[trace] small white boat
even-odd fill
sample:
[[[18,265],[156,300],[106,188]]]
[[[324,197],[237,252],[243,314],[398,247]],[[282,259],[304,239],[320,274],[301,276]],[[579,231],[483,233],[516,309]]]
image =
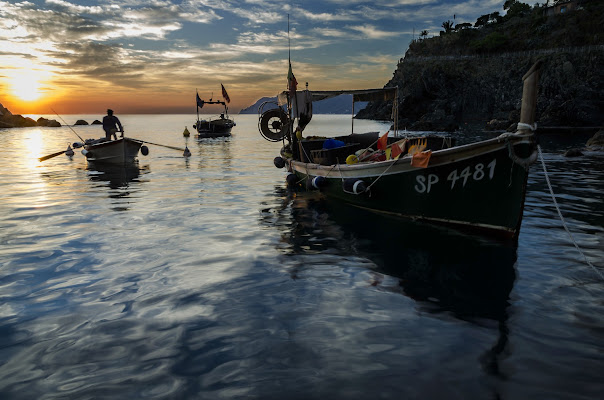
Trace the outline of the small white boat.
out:
[[[142,146],[144,142],[134,139],[126,137],[108,141],[105,138],[96,140],[88,140],[84,143],[82,152],[86,157],[88,161],[98,163],[125,164],[134,162],[140,149],[143,154],[148,153],[146,146]]]

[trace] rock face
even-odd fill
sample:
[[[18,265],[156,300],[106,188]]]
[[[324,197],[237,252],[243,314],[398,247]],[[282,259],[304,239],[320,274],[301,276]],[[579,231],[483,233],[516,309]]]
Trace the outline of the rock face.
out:
[[[495,22],[476,28],[464,29],[414,41],[398,64],[392,78],[385,86],[397,86],[399,90],[398,107],[399,127],[413,129],[453,130],[469,125],[496,130],[501,130],[519,121],[522,92],[522,77],[537,60],[544,61],[540,79],[536,121],[540,127],[602,127],[604,112],[604,35],[600,25],[604,14],[604,2],[584,2],[582,9],[546,18],[542,6],[537,4],[513,15],[509,12]],[[371,119],[389,119],[392,104],[369,103],[356,117]]]
[[[39,118],[37,122],[30,118],[12,114],[10,111],[1,104],[0,105],[0,128],[30,127],[39,126],[60,127],[61,124],[54,120],[50,120],[43,118]]]
[[[37,122],[30,118],[23,117],[20,115],[15,115],[11,114],[9,115],[5,115],[1,117],[1,121],[5,127],[28,127],[37,126]]]
[[[75,124],[76,125],[89,125],[87,121],[83,120],[77,120]]]
[[[91,124],[92,125],[102,125],[102,122],[98,120],[94,120]]]
[[[60,127],[61,125],[60,123],[55,120],[49,120],[45,118],[41,117],[36,121],[38,126],[56,127]]]
[[[599,150],[604,149],[604,127],[594,134],[594,136],[587,141],[586,146],[590,149],[595,150]]]
[[[484,127],[488,124],[491,129],[506,129],[511,123],[518,122],[522,93],[522,77],[538,58],[521,54],[514,56],[496,56],[480,59],[467,59],[403,60],[386,86],[399,86],[399,126],[417,130],[454,130],[469,124]],[[604,45],[602,49],[571,54],[565,52],[553,53],[545,57],[540,80],[537,110],[537,120],[540,126],[554,126],[593,127],[602,125],[604,102],[604,85],[601,66],[604,62]],[[371,103],[356,117],[374,119],[389,119],[392,104]]]

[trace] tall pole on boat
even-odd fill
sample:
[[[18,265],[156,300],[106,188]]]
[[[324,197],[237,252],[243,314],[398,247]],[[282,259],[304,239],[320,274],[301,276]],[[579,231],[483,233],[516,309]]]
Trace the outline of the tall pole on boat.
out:
[[[291,71],[291,49],[290,28],[290,24],[289,13],[287,16],[288,20],[287,25],[288,49],[288,69],[289,67],[288,74],[288,105],[287,103],[288,109],[288,115],[289,119],[288,128],[288,133],[290,138],[290,142],[292,145],[292,154],[293,152],[293,143],[294,145],[292,134],[292,127],[293,123],[292,114],[292,106],[290,94],[291,94],[290,87],[290,80],[289,71]]]
[[[393,112],[394,110],[394,133],[395,137],[398,137],[398,119],[399,115],[398,104],[398,86],[396,86],[396,89],[393,107],[394,107]]]
[[[538,83],[542,61],[537,61],[523,77],[523,90],[520,121],[517,128],[518,133],[529,134],[535,129],[534,123],[535,123],[538,88]]]
[[[196,106],[197,118],[197,122],[196,127],[199,127],[199,105],[196,100]],[[199,98],[198,95],[198,91],[196,87],[196,99]],[[199,129],[197,128],[195,129],[199,131]]]
[[[355,117],[354,106],[355,103],[354,98],[354,94],[352,94],[352,110],[351,127],[351,134],[355,133],[354,132],[354,115]]]
[[[297,95],[296,91],[297,87],[297,82],[293,73],[291,63],[291,41],[290,36],[289,17],[288,13],[288,68],[288,93],[289,91],[288,98],[289,98],[288,105],[289,109],[288,112],[290,116],[289,129],[292,154],[294,158],[297,158],[298,150],[298,143],[296,133],[293,129],[294,121],[297,113],[299,114],[299,109]],[[292,110],[292,102],[291,98],[293,95],[296,108]]]

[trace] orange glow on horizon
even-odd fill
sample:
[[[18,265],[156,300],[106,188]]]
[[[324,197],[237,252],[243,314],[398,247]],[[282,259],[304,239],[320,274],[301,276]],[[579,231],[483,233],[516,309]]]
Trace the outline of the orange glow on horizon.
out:
[[[54,115],[53,109],[61,115],[66,114],[97,114],[104,115],[107,108],[111,108],[118,114],[196,114],[195,92],[189,93],[143,93],[133,89],[131,93],[95,93],[95,90],[84,90],[77,93],[63,93],[59,95],[49,91],[52,95],[45,94],[37,100],[27,101],[12,94],[6,97],[0,97],[0,103],[14,114],[27,115]],[[249,93],[228,92],[232,100],[228,105],[229,112],[233,114],[239,113],[240,109],[248,107],[264,96],[276,95],[276,93],[260,95],[253,91]],[[199,113],[215,113],[221,110],[207,106]]]
[[[4,77],[0,82],[0,103],[15,115],[53,115],[55,111],[59,114],[95,114],[104,115],[107,108],[111,108],[118,114],[196,114],[195,88],[181,88],[164,91],[153,90],[147,87],[131,88],[103,83],[92,80],[74,78],[70,79],[42,70],[33,68],[30,64],[22,68],[7,70]],[[276,96],[278,91],[269,89],[278,85],[273,84],[266,85],[261,92],[257,86],[248,84],[230,85],[228,91],[231,101],[228,105],[229,112],[236,115],[241,109],[251,106],[260,98]],[[218,113],[222,111],[220,106],[206,105],[200,113]],[[202,99],[209,100],[207,91],[198,91]],[[214,99],[222,99],[221,94],[217,89],[214,93]]]

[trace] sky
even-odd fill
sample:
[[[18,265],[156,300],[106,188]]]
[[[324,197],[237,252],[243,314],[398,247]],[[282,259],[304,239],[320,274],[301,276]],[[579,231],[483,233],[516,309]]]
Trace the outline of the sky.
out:
[[[122,0],[56,0],[0,1],[0,103],[14,114],[54,114],[51,109],[60,114],[104,113],[107,108],[113,108],[117,114],[161,113],[195,113],[195,92],[203,99],[221,99],[221,83],[230,96],[229,111],[235,113],[265,96],[274,96],[287,87],[288,54],[290,54],[293,71],[301,88],[307,81],[310,90],[358,89],[382,87],[388,82],[410,43],[423,30],[437,36],[445,20],[474,23],[479,16],[497,11],[503,13],[503,0],[326,0],[316,1],[238,0]]]

